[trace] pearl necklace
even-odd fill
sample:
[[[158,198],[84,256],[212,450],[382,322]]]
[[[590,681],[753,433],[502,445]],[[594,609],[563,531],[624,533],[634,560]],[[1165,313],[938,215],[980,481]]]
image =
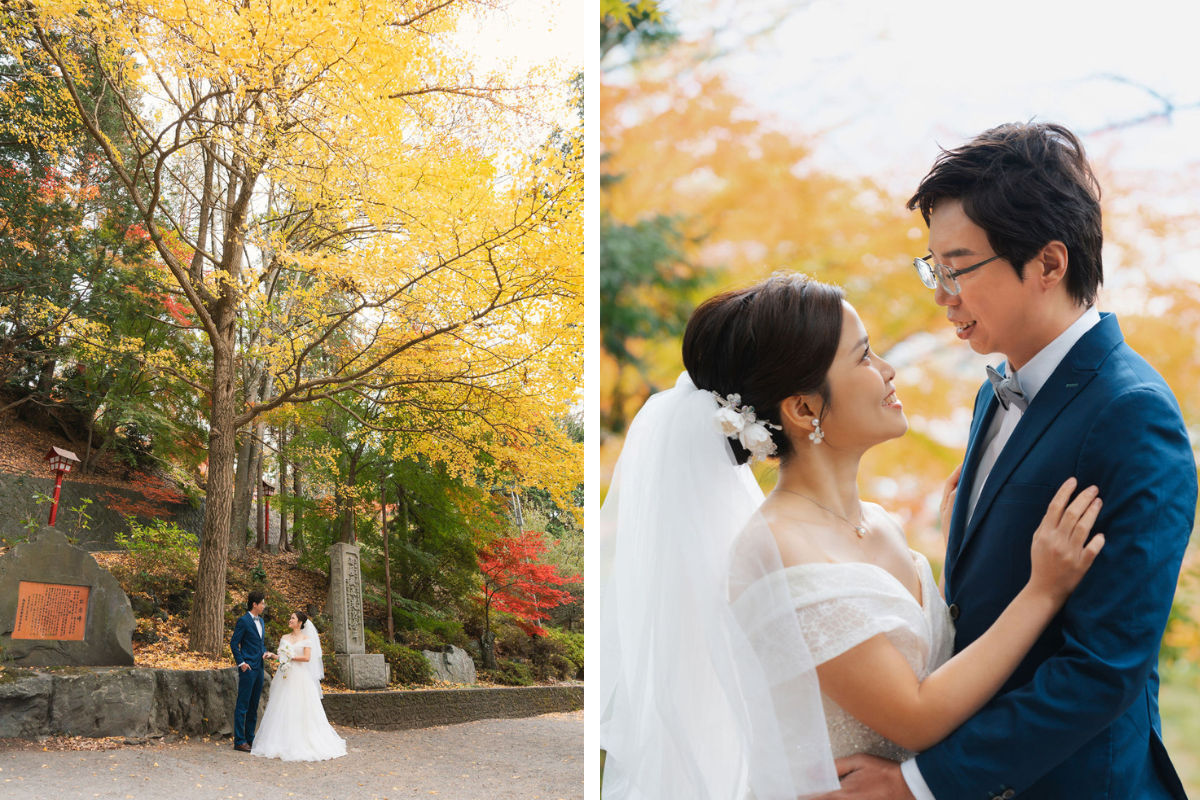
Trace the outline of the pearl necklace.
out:
[[[867,532],[867,528],[862,523],[862,511],[860,505],[860,524],[856,525],[847,518],[808,496],[794,491],[777,487],[773,490],[793,494],[808,500],[822,509],[844,521],[855,530],[859,538],[864,538]]]

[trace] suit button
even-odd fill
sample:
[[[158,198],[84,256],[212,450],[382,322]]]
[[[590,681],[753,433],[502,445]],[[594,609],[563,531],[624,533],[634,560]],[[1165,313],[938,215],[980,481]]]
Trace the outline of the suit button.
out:
[[[960,614],[960,610],[957,604],[951,604],[948,609],[951,620],[957,620]]]

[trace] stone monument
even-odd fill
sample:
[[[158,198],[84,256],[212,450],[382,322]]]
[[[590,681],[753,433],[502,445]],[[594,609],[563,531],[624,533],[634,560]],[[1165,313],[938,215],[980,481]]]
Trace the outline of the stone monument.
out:
[[[466,650],[450,645],[446,645],[440,650],[433,651],[427,650],[421,651],[423,656],[428,660],[433,670],[435,680],[439,682],[458,684],[473,684],[477,682],[477,674],[474,662],[470,654]]]
[[[136,621],[129,600],[113,576],[99,565],[87,551],[71,545],[65,536],[47,525],[0,558],[0,644],[6,657],[21,666],[133,666],[132,635]]]
[[[350,689],[380,689],[388,687],[389,670],[384,656],[380,654],[366,654],[364,630],[360,563],[358,546],[338,542],[329,548],[331,585],[327,606],[339,678]]]

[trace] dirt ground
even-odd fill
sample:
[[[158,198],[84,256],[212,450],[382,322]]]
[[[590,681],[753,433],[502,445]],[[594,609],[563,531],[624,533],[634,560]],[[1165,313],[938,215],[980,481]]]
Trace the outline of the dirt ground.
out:
[[[457,725],[396,732],[385,732],[338,727],[338,733],[347,739],[347,756],[336,760],[311,763],[268,760],[233,751],[231,739],[196,739],[117,746],[109,750],[55,749],[97,745],[91,742],[54,740],[40,743],[0,738],[0,796],[33,800],[65,800],[72,798],[202,800],[369,800],[438,796],[438,800],[581,800],[583,796],[583,712],[571,712],[508,720],[487,720]]]

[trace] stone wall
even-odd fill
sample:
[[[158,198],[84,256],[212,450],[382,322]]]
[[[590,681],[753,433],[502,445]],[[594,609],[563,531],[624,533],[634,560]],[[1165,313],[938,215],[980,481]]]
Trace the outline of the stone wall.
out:
[[[0,681],[0,737],[32,738],[51,735],[154,737],[172,732],[190,735],[231,736],[237,691],[236,668],[222,670],[187,671],[129,668],[78,668],[62,671],[5,670]],[[539,687],[443,689],[325,694],[323,704],[331,723],[380,730],[402,730],[496,718],[524,717],[553,712],[581,710],[583,706],[582,685]],[[259,720],[269,692],[269,676],[265,683]]]
[[[99,484],[73,482],[68,473],[62,485],[56,527],[65,534],[75,536],[80,547],[93,551],[116,550],[115,534],[129,530],[124,517],[105,505],[105,494],[111,494],[144,504],[149,502],[141,492]],[[49,504],[38,505],[33,498],[36,491],[53,496],[55,480],[49,477],[0,473],[0,534],[11,540],[26,535],[20,520],[31,517],[45,525],[49,515]],[[198,508],[188,503],[152,503],[165,509],[164,517],[200,538],[203,528],[204,508],[202,500]],[[89,530],[73,533],[78,517],[70,509],[78,506],[84,497],[93,501],[86,511],[91,517]]]
[[[138,738],[164,735],[173,731],[186,734],[231,735],[237,692],[237,669],[233,667],[223,670],[187,671],[129,668],[78,668],[62,671],[6,670],[0,686],[0,737],[32,738],[50,735],[75,735],[93,737],[123,736]],[[265,706],[270,680],[265,681],[261,710]]]
[[[485,719],[525,717],[554,712],[575,711],[583,708],[583,687],[579,685],[563,686],[414,690],[343,694],[326,694],[323,702],[328,718],[336,724],[379,730],[403,730],[461,723]]]

